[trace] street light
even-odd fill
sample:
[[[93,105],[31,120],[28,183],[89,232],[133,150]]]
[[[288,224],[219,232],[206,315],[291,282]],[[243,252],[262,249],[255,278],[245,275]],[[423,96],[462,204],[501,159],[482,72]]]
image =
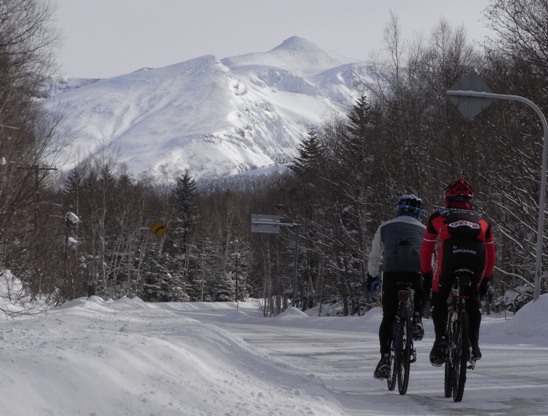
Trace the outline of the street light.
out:
[[[450,96],[470,98],[467,102],[452,101],[466,118],[471,119],[480,111],[486,107],[471,109],[470,101],[481,99],[485,103],[489,104],[489,100],[496,100],[496,99],[517,101],[525,104],[532,108],[539,117],[543,127],[543,143],[540,192],[536,248],[535,274],[533,300],[537,300],[540,294],[540,281],[543,276],[542,267],[542,254],[544,223],[544,214],[546,194],[546,180],[548,149],[548,123],[542,111],[531,101],[521,96],[511,95],[497,94],[485,91],[469,90],[461,90],[463,85],[467,82],[469,86],[478,86],[483,89],[487,87],[482,82],[481,78],[473,71],[445,93]]]

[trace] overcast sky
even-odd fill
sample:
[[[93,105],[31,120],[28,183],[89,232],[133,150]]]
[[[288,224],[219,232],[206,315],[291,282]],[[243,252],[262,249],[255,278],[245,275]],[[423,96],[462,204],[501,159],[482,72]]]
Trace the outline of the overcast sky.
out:
[[[470,40],[482,40],[487,33],[482,12],[490,4],[488,0],[211,0],[54,0],[57,4],[55,23],[63,38],[57,56],[62,75],[70,77],[110,77],[127,73],[145,67],[160,67],[211,54],[219,59],[254,52],[268,51],[292,36],[302,37],[329,51],[360,60],[366,60],[383,48],[383,31],[390,18],[390,10],[398,17],[403,36],[410,40],[419,35],[427,37],[442,17],[455,27],[463,25]]]

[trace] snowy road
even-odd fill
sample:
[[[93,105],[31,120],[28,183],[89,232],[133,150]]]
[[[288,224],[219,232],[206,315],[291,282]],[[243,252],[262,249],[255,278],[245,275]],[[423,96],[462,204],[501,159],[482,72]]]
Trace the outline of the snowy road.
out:
[[[428,355],[433,339],[432,321],[425,320],[427,334],[422,342],[417,342],[418,360],[412,367],[409,390],[405,397],[387,390],[386,383],[373,379],[372,374],[379,357],[378,348],[377,328],[380,317],[379,313],[370,312],[369,319],[361,317],[364,331],[324,329],[334,327],[334,321],[345,318],[272,319],[248,320],[244,323],[234,323],[222,320],[216,324],[238,336],[255,348],[282,362],[289,364],[299,374],[321,380],[337,399],[347,415],[453,415],[528,416],[548,414],[548,346],[527,345],[515,337],[507,337],[508,344],[501,343],[500,327],[508,323],[502,318],[484,318],[482,345],[483,359],[478,362],[475,371],[469,371],[463,401],[458,404],[443,396],[443,368],[433,368],[428,361]],[[215,317],[201,314],[193,317],[202,320],[216,321]],[[361,318],[350,318],[354,323]]]
[[[482,345],[484,357],[469,375],[462,403],[443,398],[443,369],[431,367],[427,359],[432,340],[432,321],[425,321],[427,337],[418,346],[418,360],[412,367],[409,391],[405,396],[387,390],[386,383],[373,379],[372,374],[379,357],[377,333],[381,317],[378,307],[361,317],[314,317],[292,308],[273,318],[263,318],[256,302],[241,303],[237,311],[235,303],[146,303],[137,298],[106,301],[96,297],[78,299],[43,313],[0,322],[0,361],[2,366],[0,415],[21,416],[360,416],[424,415],[543,416],[548,415],[548,322],[548,295],[544,295],[533,305],[527,305],[510,319],[488,317],[482,326]]]

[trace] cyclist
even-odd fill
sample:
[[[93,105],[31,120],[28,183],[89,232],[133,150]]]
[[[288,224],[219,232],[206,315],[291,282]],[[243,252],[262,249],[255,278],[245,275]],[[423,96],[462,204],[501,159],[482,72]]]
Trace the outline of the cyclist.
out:
[[[479,334],[481,319],[481,303],[480,298],[487,290],[487,285],[492,276],[496,257],[493,235],[490,224],[478,214],[472,210],[473,188],[463,177],[448,184],[444,194],[446,207],[433,213],[428,220],[421,251],[421,266],[426,291],[432,290],[431,304],[435,335],[435,340],[430,355],[430,361],[433,366],[441,366],[445,361],[447,342],[445,335],[447,315],[447,300],[454,280],[453,271],[464,266],[471,268],[475,273],[475,278],[470,286],[466,306],[469,318],[469,338],[472,349],[472,359],[479,360],[482,356],[479,346]],[[432,273],[432,260],[436,244],[439,239],[435,271]]]
[[[414,306],[415,314],[414,319],[413,338],[419,340],[423,338],[424,332],[421,319],[424,302],[424,292],[422,287],[420,269],[420,250],[425,228],[419,219],[424,207],[421,198],[414,194],[405,194],[400,197],[396,207],[396,217],[383,223],[378,227],[373,240],[368,262],[368,283],[374,281],[380,277],[379,272],[382,262],[382,300],[383,316],[379,331],[379,335],[381,359],[374,372],[374,377],[378,379],[385,379],[389,376],[390,368],[390,352],[392,336],[392,328],[398,305],[397,293],[398,289],[396,282],[400,281],[412,283],[415,291]]]

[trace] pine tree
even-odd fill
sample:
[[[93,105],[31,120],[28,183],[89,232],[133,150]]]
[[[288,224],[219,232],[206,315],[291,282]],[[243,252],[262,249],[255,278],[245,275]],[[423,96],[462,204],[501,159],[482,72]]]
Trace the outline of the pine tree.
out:
[[[175,219],[172,224],[172,228],[171,233],[176,243],[180,248],[180,252],[186,252],[189,238],[192,229],[196,222],[197,208],[198,207],[197,200],[198,197],[196,187],[196,183],[187,169],[182,177],[178,178],[174,193],[175,201]]]
[[[361,95],[358,99],[347,116],[346,131],[342,145],[343,154],[341,155],[343,162],[352,171],[356,174],[369,170],[372,161],[375,155],[377,134],[374,121],[377,114],[365,95]]]
[[[231,271],[221,276],[217,284],[216,291],[216,301],[225,302],[235,301],[235,276]]]
[[[82,173],[78,168],[74,168],[76,169],[71,170],[64,184],[63,191],[64,208],[72,211],[78,214],[80,198],[80,194],[82,185]]]
[[[145,259],[147,266],[143,273],[144,282],[142,283],[140,295],[144,301],[155,302],[164,301],[169,297],[167,296],[166,279],[168,278],[168,274],[160,261],[158,261],[157,254],[153,252],[151,252],[146,255]]]
[[[197,250],[193,242],[193,232],[196,226],[198,207],[198,195],[195,181],[187,170],[177,179],[176,186],[171,195],[170,201],[173,208],[174,216],[170,223],[170,231],[162,255],[163,265],[169,277],[163,277],[164,283],[168,285],[167,294],[171,300],[186,300],[190,294],[193,299],[193,290],[190,273],[196,273],[197,265]]]
[[[316,130],[312,128],[308,130],[308,136],[303,140],[298,149],[298,155],[289,167],[299,177],[306,180],[311,180],[316,177],[322,170],[322,162],[324,158],[324,147],[320,139]]]

